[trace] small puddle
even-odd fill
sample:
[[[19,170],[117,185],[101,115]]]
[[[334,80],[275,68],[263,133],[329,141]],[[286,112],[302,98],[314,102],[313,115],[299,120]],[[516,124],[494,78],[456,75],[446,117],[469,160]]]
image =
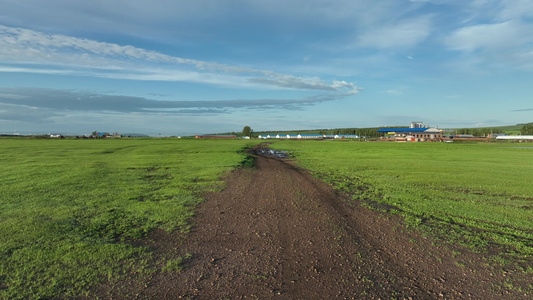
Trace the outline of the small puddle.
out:
[[[268,157],[287,158],[290,156],[284,151],[271,149],[260,148],[255,150],[255,154]]]

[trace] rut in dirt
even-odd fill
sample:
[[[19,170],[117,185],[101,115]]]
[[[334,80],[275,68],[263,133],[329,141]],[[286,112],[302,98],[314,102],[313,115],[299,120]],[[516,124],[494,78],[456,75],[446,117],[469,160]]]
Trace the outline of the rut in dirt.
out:
[[[182,255],[191,254],[190,258],[180,272],[157,274],[138,295],[139,298],[166,299],[186,298],[199,299],[242,299],[247,298],[270,299],[445,299],[497,299],[504,295],[492,291],[490,276],[480,271],[457,266],[448,250],[434,246],[416,233],[405,231],[394,218],[356,205],[348,205],[344,198],[328,185],[315,179],[307,172],[296,167],[287,160],[271,157],[257,156],[256,168],[236,170],[227,179],[227,187],[224,191],[207,195],[195,218],[193,230],[178,248]]]

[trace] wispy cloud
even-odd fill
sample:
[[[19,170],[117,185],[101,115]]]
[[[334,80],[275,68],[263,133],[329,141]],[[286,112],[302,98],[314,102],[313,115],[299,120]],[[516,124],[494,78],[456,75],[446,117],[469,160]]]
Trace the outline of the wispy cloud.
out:
[[[393,89],[389,89],[391,90],[387,90],[386,93],[393,96],[400,96],[404,93],[402,91]]]
[[[489,67],[510,67],[525,70],[533,70],[533,64],[531,60],[533,56],[533,36],[529,33],[533,32],[533,26],[530,20],[533,15],[533,4],[529,1],[516,1],[502,0],[500,1],[475,1],[470,5],[473,9],[470,15],[463,24],[450,32],[443,40],[445,44],[449,49],[462,52],[467,60],[465,65]]]
[[[445,40],[452,49],[468,51],[483,50],[508,49],[521,46],[531,42],[533,38],[528,34],[533,30],[533,26],[520,23],[516,21],[509,21],[499,23],[475,25],[463,27],[457,30]]]
[[[520,18],[518,19],[533,17],[533,2],[529,0],[503,0],[501,5],[502,9],[499,14],[499,16],[502,20],[515,19]]]
[[[16,107],[25,110],[40,110],[53,111],[57,113],[69,111],[90,112],[142,113],[147,114],[165,113],[170,114],[186,114],[227,113],[238,109],[271,110],[302,109],[300,108],[318,103],[336,100],[350,94],[332,94],[312,96],[301,99],[259,99],[251,100],[247,99],[198,101],[168,101],[154,100],[145,98],[119,95],[112,95],[82,91],[29,88],[0,88],[0,104],[9,107],[11,118],[17,118]]]
[[[127,45],[121,45],[55,34],[48,34],[21,28],[13,28],[0,25],[0,61],[6,65],[0,67],[0,71],[7,72],[30,72],[39,73],[80,75],[111,78],[137,80],[182,81],[231,86],[252,87],[263,86],[269,88],[278,88],[304,90],[315,90],[356,93],[359,89],[355,84],[337,81],[327,82],[319,78],[300,77],[266,70],[261,70],[237,66],[171,56],[158,52]]]
[[[418,18],[402,20],[387,24],[387,23],[380,26],[378,25],[374,28],[363,33],[359,38],[358,45],[362,47],[388,48],[409,47],[417,45],[425,39],[431,32],[431,22],[428,16]]]

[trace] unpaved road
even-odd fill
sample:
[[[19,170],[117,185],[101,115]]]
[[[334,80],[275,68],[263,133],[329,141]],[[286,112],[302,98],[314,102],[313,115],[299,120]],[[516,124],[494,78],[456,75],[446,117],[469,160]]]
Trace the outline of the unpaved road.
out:
[[[143,299],[340,299],[528,299],[524,293],[495,288],[493,284],[503,281],[504,277],[482,266],[482,259],[474,254],[462,255],[462,263],[449,248],[436,246],[419,234],[402,228],[398,218],[367,209],[356,204],[350,205],[328,185],[317,180],[288,161],[279,158],[257,157],[257,168],[236,170],[227,179],[227,188],[221,192],[208,194],[195,217],[193,231],[179,243],[164,232],[156,232],[152,237],[152,246],[162,251],[175,251],[178,255],[192,254],[180,272],[164,272],[156,275],[142,288],[129,295]]]

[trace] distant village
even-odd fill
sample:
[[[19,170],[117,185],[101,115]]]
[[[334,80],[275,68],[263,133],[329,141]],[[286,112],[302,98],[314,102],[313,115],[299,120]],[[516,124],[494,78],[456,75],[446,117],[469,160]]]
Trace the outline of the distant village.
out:
[[[110,138],[133,137],[149,137],[148,135],[140,134],[121,134],[117,132],[110,133],[108,132],[101,132],[95,131],[90,134],[78,135],[66,135],[57,133],[39,134],[21,134],[16,132],[11,134],[1,133],[0,136],[9,137],[26,137],[43,138],[62,139],[66,138],[89,139],[101,139]]]
[[[243,134],[208,134],[183,137],[185,138],[206,139],[261,139],[265,140],[276,139],[311,140],[348,140],[383,141],[406,142],[439,142],[472,141],[506,140],[511,141],[533,141],[533,123],[523,124],[520,134],[509,134],[503,133],[500,129],[496,134],[491,131],[489,134],[486,127],[483,132],[479,129],[471,129],[474,134],[457,133],[463,131],[470,131],[469,129],[455,130],[448,130],[430,126],[418,121],[413,121],[409,125],[404,127],[368,128],[362,129],[368,135],[352,134],[344,134],[340,132],[352,131],[355,132],[355,129],[322,130],[327,132],[332,131],[337,133],[332,134],[328,133],[261,133],[253,136],[253,131],[247,132],[243,131]],[[68,136],[68,138],[86,139],[104,139],[130,137],[149,137],[148,135],[140,134],[121,134],[117,132],[110,133],[106,132],[94,131],[88,134],[73,136]],[[29,136],[37,138],[49,138],[60,139],[67,137],[61,134],[51,133],[43,135],[23,135],[16,133],[11,134],[0,134],[0,136]],[[311,132],[320,130],[309,130],[304,132]],[[180,136],[171,136],[174,138],[183,138]],[[483,133],[481,137],[479,133]]]
[[[377,129],[376,132],[381,134],[378,141],[414,142],[444,142],[463,141],[486,141],[491,139],[498,140],[513,140],[524,141],[529,140],[533,141],[533,135],[509,135],[502,133],[492,133],[482,137],[469,134],[444,134],[444,130],[426,125],[422,122],[415,121],[410,123],[409,127],[398,127]],[[346,135],[340,134],[332,135],[310,134],[267,134],[258,136],[259,139],[363,139],[367,140],[369,137],[354,135]]]
[[[95,131],[90,134],[81,135],[75,136],[75,138],[88,139],[98,139],[111,138],[132,137],[136,137],[138,136],[124,135],[120,134],[117,132],[110,133],[108,132],[101,132]],[[50,133],[49,136],[51,138],[65,138],[65,136],[61,134],[56,134]]]
[[[502,140],[533,141],[533,135],[508,135],[504,133],[491,133],[484,136],[477,136],[470,134],[453,134],[453,131],[446,134],[444,134],[445,131],[435,127],[431,127],[420,122],[411,122],[408,128],[383,128],[376,131],[385,135],[381,136],[381,140],[385,140],[401,142],[442,142],[465,141],[477,141]]]

